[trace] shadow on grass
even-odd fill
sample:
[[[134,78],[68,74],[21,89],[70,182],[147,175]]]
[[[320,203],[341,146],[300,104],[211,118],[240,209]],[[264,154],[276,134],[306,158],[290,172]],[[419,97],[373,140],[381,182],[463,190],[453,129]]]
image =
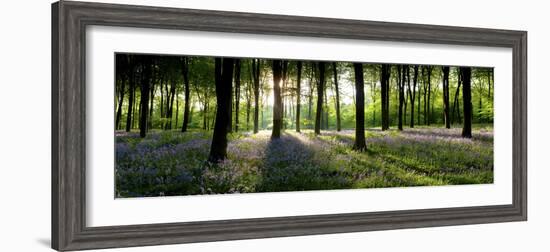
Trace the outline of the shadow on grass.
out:
[[[357,156],[359,160],[354,161],[370,167],[370,170],[374,170],[377,172],[369,172],[369,177],[379,177],[385,181],[390,181],[384,186],[402,186],[425,185],[450,184],[475,184],[488,181],[485,177],[486,169],[472,168],[472,165],[466,162],[461,165],[454,164],[449,164],[448,157],[435,155],[428,149],[412,147],[414,145],[423,144],[426,138],[412,138],[406,141],[399,141],[399,136],[391,137],[384,137],[380,136],[367,139],[367,149],[364,153]],[[340,142],[349,143],[352,136],[335,134],[329,134],[334,139],[347,139]],[[455,153],[454,148],[458,151],[463,151],[456,145],[446,145],[449,149],[448,153]],[[316,138],[326,144],[330,144],[331,141],[323,138]],[[351,144],[347,144],[346,147],[351,149]],[[426,143],[432,144],[431,140]]]
[[[413,136],[419,136],[440,138],[455,139],[463,139],[462,134],[462,128],[453,128],[449,129],[441,128],[436,129],[421,130],[417,129],[406,129],[400,133],[404,134],[403,135],[415,137]],[[480,141],[484,143],[493,144],[493,135],[492,131],[487,131],[481,132],[473,130],[472,135],[472,141]]]
[[[300,137],[287,133],[283,133],[280,139],[272,139],[267,145],[261,171],[261,179],[259,183],[256,187],[258,191],[267,192],[294,191],[337,189],[351,188],[352,182],[343,174],[326,166],[316,159],[316,155],[318,150],[309,140],[306,136],[302,135]]]

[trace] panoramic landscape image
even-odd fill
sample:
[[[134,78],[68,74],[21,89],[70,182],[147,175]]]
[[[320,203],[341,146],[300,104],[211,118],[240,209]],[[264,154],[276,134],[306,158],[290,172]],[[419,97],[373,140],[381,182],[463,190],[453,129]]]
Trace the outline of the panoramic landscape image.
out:
[[[115,53],[116,69],[114,107],[115,133],[115,198],[326,190],[476,184],[493,184],[493,122],[494,68],[486,67],[340,62],[302,60],[156,55]]]

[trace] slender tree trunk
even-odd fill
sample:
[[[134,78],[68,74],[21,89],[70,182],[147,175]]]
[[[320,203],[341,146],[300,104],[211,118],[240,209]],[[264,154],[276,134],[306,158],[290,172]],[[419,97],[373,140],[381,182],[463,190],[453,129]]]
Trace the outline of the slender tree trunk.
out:
[[[296,96],[296,120],[295,124],[296,132],[300,132],[300,124],[301,96],[301,82],[302,66],[302,62],[298,60],[297,65],[297,77]]]
[[[410,66],[408,65],[403,65],[403,69],[402,69],[404,77],[403,81],[403,85],[407,84],[406,85],[407,88],[404,101],[404,113],[403,111],[404,118],[404,122],[407,123],[408,105],[410,98],[411,94],[410,81]]]
[[[328,103],[326,83],[325,84],[324,97],[323,101],[324,107],[323,105],[322,124],[322,129],[328,130],[329,129],[328,122]]]
[[[464,119],[462,137],[467,138],[472,138],[472,115],[471,92],[471,68],[467,67],[460,67],[460,73],[463,85],[463,99]]]
[[[140,137],[143,138],[146,136],[147,130],[147,124],[148,110],[149,102],[148,104],[149,96],[149,91],[151,79],[151,75],[152,63],[151,56],[139,56],[143,59],[141,60],[142,64],[142,74],[141,79],[140,92],[141,96],[140,101],[141,108],[140,109],[140,118],[139,123],[140,133]]]
[[[314,72],[315,66],[313,62],[312,61],[311,66],[309,82],[309,87],[308,106],[308,119],[311,126],[311,122],[313,119],[312,114],[313,104],[313,100],[314,86],[313,84],[314,80],[315,70]]]
[[[281,129],[285,129],[286,127],[286,125],[284,123],[285,116],[286,110],[287,112],[286,105],[285,92],[287,88],[286,85],[286,80],[287,66],[286,61],[282,61],[282,66],[281,85]]]
[[[428,123],[428,115],[429,113],[427,111],[428,107],[427,98],[428,87],[430,80],[429,74],[430,76],[431,74],[430,66],[425,66],[423,70],[423,72],[424,70],[426,75],[424,76],[426,81],[424,82],[423,89],[423,109],[424,125],[427,125]]]
[[[403,115],[404,95],[404,71],[402,71],[402,66],[398,64],[397,69],[397,82],[399,95],[398,120],[398,129],[402,131],[403,129]]]
[[[252,78],[250,74],[249,75],[250,78],[246,85],[246,130],[249,131],[250,118],[251,106],[251,88]]]
[[[281,134],[282,122],[282,106],[283,106],[282,102],[280,82],[283,77],[283,61],[279,60],[273,60],[272,64],[273,78],[273,84],[274,99],[273,106],[273,126],[271,138],[276,139],[280,138]]]
[[[176,103],[176,110],[175,117],[176,115],[175,120],[175,127],[177,130],[178,126],[179,106],[179,98],[176,94],[176,99],[175,97]]]
[[[153,127],[153,115],[155,92],[155,84],[157,75],[153,73],[154,79],[151,84],[150,95],[150,105],[149,109],[148,126],[148,130],[152,129]]]
[[[205,101],[204,104],[204,106],[202,110],[202,129],[205,130],[209,130],[208,123],[208,102]]]
[[[319,79],[317,82],[317,100],[315,124],[315,134],[318,135],[320,134],[321,126],[321,118],[323,110],[323,103],[325,80],[325,62],[318,62]]]
[[[410,128],[414,128],[414,107],[415,103],[416,89],[418,78],[418,65],[415,65],[413,68],[414,72],[413,73],[413,84],[410,97],[410,106],[411,110],[410,117]]]
[[[420,125],[421,107],[421,103],[420,86],[420,81],[418,81],[417,86],[418,86],[417,91],[417,95],[416,93],[417,99],[417,112],[416,110],[417,118],[417,125]],[[420,80],[424,81],[424,72],[421,72],[421,76]],[[419,67],[417,65],[417,73]]]
[[[133,109],[135,101],[134,102],[135,86],[135,75],[134,71],[136,70],[132,66],[130,75],[129,81],[130,79],[130,85],[128,95],[128,108],[126,122],[126,127],[125,131],[129,133],[131,129],[133,124],[133,119],[132,121],[133,115]]]
[[[259,121],[259,115],[260,109],[259,102],[260,96],[259,98],[260,88],[260,65],[261,63],[259,59],[253,59],[252,62],[252,67],[254,83],[254,101],[255,105],[254,114],[254,134],[258,133]]]
[[[427,113],[425,116],[427,119],[427,125],[430,125],[431,121],[432,109],[430,108],[431,90],[432,89],[431,84],[431,76],[433,68],[430,66],[428,66],[427,81],[428,86],[427,89],[428,93],[427,98]]]
[[[120,129],[120,122],[122,114],[122,108],[124,99],[124,95],[125,85],[127,78],[123,77],[122,77],[120,81],[121,84],[120,85],[118,95],[118,99],[116,117],[116,125],[115,127],[117,130]]]
[[[164,119],[166,118],[166,106],[167,94],[165,90],[166,86],[166,82],[165,77],[164,75],[161,79],[160,87],[161,95],[160,111],[161,125],[160,129],[164,129],[166,123]]]
[[[239,128],[239,112],[240,96],[240,92],[241,72],[241,61],[240,59],[236,59],[235,64],[235,128],[235,132],[238,132]]]
[[[338,79],[337,63],[335,62],[333,62],[333,68],[334,80],[335,90],[336,102],[335,106],[336,110],[336,121],[337,131],[341,131],[341,123],[340,104],[339,92]]]
[[[389,128],[389,88],[390,74],[391,76],[390,69],[390,65],[384,64],[381,67],[381,87],[382,109],[382,130],[388,130]]]
[[[460,110],[459,99],[460,89],[462,82],[461,74],[460,73],[460,69],[457,69],[458,73],[458,81],[457,86],[454,97],[453,102],[451,120],[451,124],[454,124],[455,114],[458,116],[458,120],[461,121]]]
[[[188,128],[188,126],[190,119],[190,94],[189,73],[189,60],[187,57],[183,57],[182,60],[182,71],[184,86],[184,110],[183,121],[182,125],[181,132],[186,132]]]
[[[366,145],[365,132],[364,104],[365,104],[364,86],[363,67],[362,63],[354,63],[355,82],[356,100],[355,107],[356,111],[355,114],[356,118],[355,133],[355,140],[354,144],[353,149],[360,151],[365,151],[367,147]]]
[[[116,70],[116,78],[115,82],[116,86],[117,104],[117,108],[115,118],[115,129],[118,130],[120,129],[120,124],[122,113],[122,108],[123,106],[126,82],[130,80],[131,70],[129,63],[129,59],[130,59],[128,55],[120,54],[116,54],[116,65],[115,63]]]
[[[227,137],[231,111],[231,95],[233,76],[234,62],[235,60],[231,58],[215,58],[215,80],[217,105],[216,110],[216,116],[210,152],[208,160],[213,163],[217,163],[226,158],[227,154],[227,147],[228,141]]]
[[[449,67],[445,65],[442,69],[443,73],[443,98],[445,127],[449,129],[451,128],[449,113]]]
[[[171,130],[172,128],[173,108],[175,97],[176,92],[176,88],[177,84],[175,79],[172,79],[170,89],[170,94],[169,98],[170,98],[168,105],[168,121],[169,119],[166,130],[167,129]]]

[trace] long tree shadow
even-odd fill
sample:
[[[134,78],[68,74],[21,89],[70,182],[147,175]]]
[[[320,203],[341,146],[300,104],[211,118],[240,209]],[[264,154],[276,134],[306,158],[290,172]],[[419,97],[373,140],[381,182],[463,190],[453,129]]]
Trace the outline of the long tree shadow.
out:
[[[442,157],[434,156],[434,151],[442,151],[442,145],[438,144],[431,147],[429,145],[436,144],[433,139],[429,140],[422,138],[407,138],[403,139],[397,136],[388,136],[378,136],[367,139],[367,149],[360,161],[355,161],[363,163],[366,166],[372,166],[373,163],[377,163],[381,166],[376,165],[377,172],[370,172],[370,176],[385,176],[384,179],[398,181],[398,184],[407,185],[416,185],[444,183],[458,184],[479,183],[479,177],[473,174],[487,172],[489,166],[485,167],[485,163],[477,159],[466,158],[460,162],[454,162],[447,160],[448,156]],[[328,134],[332,139],[339,140],[351,149],[353,141],[353,137],[335,133],[333,134]],[[447,153],[465,152],[459,145],[445,145],[448,149]],[[318,140],[327,143],[331,141],[319,137]]]
[[[261,169],[261,182],[256,186],[257,191],[267,192],[284,191],[298,191],[351,188],[351,181],[342,174],[335,170],[332,170],[316,158],[316,152],[320,150],[304,135],[296,135],[285,133],[278,139],[272,139],[267,145]]]
[[[413,137],[417,136],[426,137],[438,138],[455,139],[463,139],[461,133],[461,129],[455,128],[450,129],[430,129],[426,130],[416,129],[406,129],[401,133],[405,136]],[[493,136],[492,131],[477,132],[475,130],[472,134],[472,140],[476,141],[480,141],[484,143],[491,144],[493,143]]]

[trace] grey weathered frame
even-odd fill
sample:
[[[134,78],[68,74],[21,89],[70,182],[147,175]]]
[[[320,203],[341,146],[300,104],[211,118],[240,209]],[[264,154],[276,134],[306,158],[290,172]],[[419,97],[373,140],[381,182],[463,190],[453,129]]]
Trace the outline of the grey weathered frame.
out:
[[[61,1],[52,5],[52,221],[52,248],[59,250],[71,250],[167,244],[242,239],[395,229],[515,221],[525,221],[527,217],[527,31],[517,31],[396,23],[273,15],[199,10]],[[513,201],[511,205],[505,205],[341,214],[176,223],[102,227],[86,227],[85,222],[85,139],[85,47],[85,28],[89,25],[96,25],[264,34],[369,40],[396,41],[512,48],[513,54],[513,148]]]

